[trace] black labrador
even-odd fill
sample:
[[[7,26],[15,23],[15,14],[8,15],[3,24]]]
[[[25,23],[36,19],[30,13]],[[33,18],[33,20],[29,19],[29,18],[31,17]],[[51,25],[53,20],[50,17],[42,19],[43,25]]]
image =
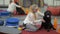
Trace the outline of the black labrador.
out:
[[[43,18],[45,21],[46,22],[42,22],[41,27],[39,29],[41,30],[43,28],[47,30],[48,32],[52,29],[51,28],[54,30],[56,30],[53,26],[51,22],[51,12],[47,10],[44,14]]]

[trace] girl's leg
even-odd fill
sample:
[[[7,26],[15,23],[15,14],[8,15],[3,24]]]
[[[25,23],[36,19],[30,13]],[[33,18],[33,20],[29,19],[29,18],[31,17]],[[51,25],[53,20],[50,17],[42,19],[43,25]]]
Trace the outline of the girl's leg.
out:
[[[35,31],[39,30],[37,29],[39,28],[32,24],[26,24],[26,27],[27,31],[33,31],[31,32]]]
[[[42,22],[41,27],[39,29],[40,31],[43,27],[44,29],[45,24],[46,23]]]

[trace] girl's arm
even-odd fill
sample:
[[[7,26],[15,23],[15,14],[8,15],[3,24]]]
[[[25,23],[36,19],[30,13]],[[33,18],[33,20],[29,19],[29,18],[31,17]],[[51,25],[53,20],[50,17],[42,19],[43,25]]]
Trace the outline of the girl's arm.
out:
[[[41,19],[37,20],[34,20],[34,22],[41,22],[43,20]]]
[[[39,11],[37,13],[39,14],[37,15],[44,16],[44,13],[43,13]]]
[[[20,6],[16,4],[15,5],[15,6],[20,8],[22,6]]]

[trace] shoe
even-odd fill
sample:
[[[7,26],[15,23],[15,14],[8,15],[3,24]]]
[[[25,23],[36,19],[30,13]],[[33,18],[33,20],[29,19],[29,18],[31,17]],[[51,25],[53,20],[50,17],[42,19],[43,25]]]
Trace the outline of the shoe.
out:
[[[23,30],[27,29],[25,28],[27,27],[23,27]]]
[[[43,29],[41,28],[37,29],[39,30]]]

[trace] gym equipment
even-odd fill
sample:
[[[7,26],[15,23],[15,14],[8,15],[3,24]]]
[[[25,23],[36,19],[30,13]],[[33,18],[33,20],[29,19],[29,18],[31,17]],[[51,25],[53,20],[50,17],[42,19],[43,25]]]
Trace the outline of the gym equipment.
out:
[[[60,16],[60,2],[59,4],[60,1],[52,0],[44,0],[44,4],[48,5],[47,6],[47,8],[50,12],[51,10],[52,15],[55,16]]]
[[[57,24],[58,26],[57,21],[58,21],[57,18],[54,18],[54,28],[57,29]]]
[[[17,27],[19,24],[19,19],[17,18],[11,18],[13,17],[9,18],[6,20],[6,26],[11,27]]]
[[[3,26],[4,25],[4,21],[2,20],[0,20],[0,26]]]
[[[4,11],[5,12],[1,12],[1,16],[9,16],[10,14],[10,12]]]
[[[60,34],[60,26],[58,26],[56,32],[58,32]]]
[[[52,14],[54,16],[59,16],[60,12],[60,7],[54,7],[50,6],[46,9],[49,10]]]
[[[20,27],[18,27],[18,30],[22,30],[22,28]]]
[[[4,11],[0,11],[0,16],[9,16],[10,14],[10,12]]]

